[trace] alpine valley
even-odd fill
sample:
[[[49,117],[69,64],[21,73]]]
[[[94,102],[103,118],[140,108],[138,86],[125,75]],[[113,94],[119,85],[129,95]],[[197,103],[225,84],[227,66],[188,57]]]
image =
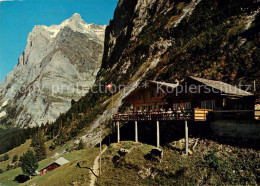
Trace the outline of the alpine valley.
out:
[[[231,138],[214,138],[208,130],[213,117],[207,114],[216,110],[207,107],[187,109],[194,113],[191,120],[185,119],[185,108],[178,113],[175,107],[175,119],[182,114],[183,118],[165,121],[162,113],[168,113],[157,108],[152,112],[140,111],[126,114],[133,106],[124,99],[134,92],[139,85],[146,85],[146,82],[158,82],[165,85],[174,84],[192,77],[207,82],[218,82],[218,85],[229,84],[234,90],[238,89],[235,85],[252,85],[245,94],[245,87],[238,90],[246,95],[229,94],[225,92],[221,94],[234,102],[247,96],[252,99],[250,103],[251,108],[260,103],[260,53],[259,44],[260,0],[119,0],[112,19],[107,26],[102,26],[85,23],[77,13],[59,25],[47,26],[36,26],[29,35],[26,48],[19,58],[18,64],[0,85],[0,151],[3,160],[0,164],[3,174],[0,173],[0,185],[18,185],[15,179],[24,172],[11,159],[7,160],[7,156],[13,158],[15,154],[22,157],[26,151],[33,148],[37,156],[42,154],[37,171],[43,171],[44,175],[33,176],[25,185],[198,185],[260,185],[260,171],[259,141],[247,141],[246,135],[232,142]],[[252,115],[246,113],[246,119],[239,121],[233,125],[229,125],[235,118],[231,117],[225,122],[219,124],[224,136],[228,127],[232,127],[240,134],[248,130],[255,134],[259,129],[259,122],[256,118],[255,110],[251,109]],[[105,90],[110,82],[114,86],[124,85],[124,89],[118,89],[114,92],[98,90],[101,84]],[[148,90],[147,98],[165,100],[161,93],[152,94]],[[202,109],[204,120],[196,121],[195,116],[195,109]],[[48,167],[62,161],[67,163],[48,173]],[[132,96],[138,103],[146,98],[140,96]],[[224,108],[227,101],[221,98],[220,106]],[[201,100],[197,103],[211,103],[212,108],[216,103]],[[141,105],[150,110],[154,105]],[[72,87],[65,91],[61,91],[62,87]],[[146,143],[146,137],[151,139],[152,143]],[[120,120],[122,115],[126,116],[127,120]],[[71,92],[71,88],[82,91]],[[240,131],[236,128],[240,125],[243,127]],[[152,119],[153,113],[159,118]],[[191,135],[194,130],[198,135]],[[192,101],[189,100],[186,105],[190,105]],[[112,116],[118,112],[117,118]],[[131,121],[128,116],[135,117]],[[30,87],[41,87],[35,89]]]

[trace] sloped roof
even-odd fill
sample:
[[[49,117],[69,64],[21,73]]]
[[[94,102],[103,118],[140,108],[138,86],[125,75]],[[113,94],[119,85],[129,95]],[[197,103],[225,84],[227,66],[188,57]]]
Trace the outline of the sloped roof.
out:
[[[62,157],[61,157],[54,162],[55,163],[56,163],[60,165],[63,165],[69,162],[69,161]]]
[[[149,83],[152,84],[157,85],[157,84],[162,86],[163,87],[175,88],[180,84],[176,84],[170,83],[162,82],[151,80],[147,80],[144,84],[140,86],[135,89],[127,96],[122,100],[126,100],[130,97],[135,93],[138,91],[141,91],[139,90],[149,88]]]
[[[233,86],[227,83],[221,82],[222,81],[210,80],[206,79],[197,77],[189,76],[192,79],[202,83],[208,86],[227,94],[233,95],[244,96],[250,96],[254,95],[250,93],[238,88],[238,87]]]
[[[161,85],[166,87],[175,88],[180,84],[167,83],[165,82],[153,81],[151,80],[149,81],[148,82]]]
[[[51,165],[55,163],[61,166],[67,163],[69,163],[69,161],[62,157],[59,158],[55,161],[51,163],[39,170],[40,171],[44,170],[46,168]]]

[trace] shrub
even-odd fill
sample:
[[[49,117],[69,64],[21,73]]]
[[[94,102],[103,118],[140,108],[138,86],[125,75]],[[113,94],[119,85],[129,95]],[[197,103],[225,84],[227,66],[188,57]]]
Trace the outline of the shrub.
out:
[[[78,148],[76,149],[81,150],[85,148],[85,145],[82,139],[81,139],[78,145]]]
[[[4,160],[5,161],[9,159],[9,155],[7,154],[5,154],[3,158]]]
[[[12,162],[16,162],[18,159],[18,155],[16,153],[13,157]]]
[[[233,182],[235,178],[235,174],[233,172],[232,168],[232,164],[229,162],[224,160],[220,157],[217,155],[217,151],[213,151],[209,153],[211,154],[206,155],[205,158],[204,165],[207,167],[211,168],[215,170],[217,174],[221,175],[225,180],[222,180],[231,183]]]

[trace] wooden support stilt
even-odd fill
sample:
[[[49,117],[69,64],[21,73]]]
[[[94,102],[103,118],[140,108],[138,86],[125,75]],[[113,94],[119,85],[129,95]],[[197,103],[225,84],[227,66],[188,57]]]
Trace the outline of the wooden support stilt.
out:
[[[135,142],[138,142],[138,124],[136,120],[135,123]]]
[[[160,136],[159,125],[159,121],[156,122],[157,134],[157,147],[161,146],[160,145]]]
[[[185,123],[185,154],[188,155],[188,125],[186,120]]]
[[[121,122],[117,121],[117,143],[121,142],[120,141],[120,123]]]
[[[99,154],[100,158],[99,160],[100,160],[99,164],[100,162],[99,169],[99,174],[100,176],[102,171],[101,170],[101,162],[102,148],[102,129],[100,132],[100,156]]]

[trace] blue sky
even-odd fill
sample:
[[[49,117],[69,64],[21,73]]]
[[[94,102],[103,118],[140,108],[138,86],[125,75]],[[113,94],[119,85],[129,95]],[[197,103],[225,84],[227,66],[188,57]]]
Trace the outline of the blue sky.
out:
[[[53,24],[59,24],[66,19],[70,18],[75,13],[79,13],[84,20],[88,23],[94,23],[103,25],[109,23],[109,20],[113,18],[113,14],[117,4],[118,0],[7,0],[0,0],[0,84],[5,77],[14,67],[18,62],[18,58],[22,53],[25,48],[28,34],[29,34],[35,25],[45,25],[49,26]]]

